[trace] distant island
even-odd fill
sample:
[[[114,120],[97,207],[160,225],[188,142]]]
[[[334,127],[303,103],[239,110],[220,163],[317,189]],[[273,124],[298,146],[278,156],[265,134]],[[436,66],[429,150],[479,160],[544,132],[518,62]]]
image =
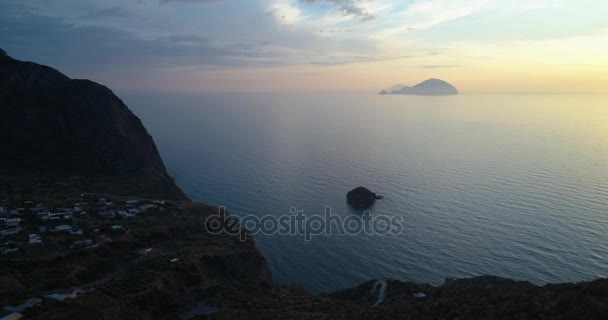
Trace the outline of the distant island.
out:
[[[401,85],[397,85],[387,90],[383,90],[378,94],[385,95],[429,95],[433,96],[454,95],[458,95],[459,91],[453,86],[447,82],[442,80],[438,79],[431,78],[412,87]]]

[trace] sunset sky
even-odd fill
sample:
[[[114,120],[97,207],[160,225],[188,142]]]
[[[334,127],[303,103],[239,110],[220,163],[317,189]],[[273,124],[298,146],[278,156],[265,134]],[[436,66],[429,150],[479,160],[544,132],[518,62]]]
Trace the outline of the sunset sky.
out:
[[[264,0],[2,0],[0,4],[0,47],[16,58],[50,65],[73,77],[96,80],[121,91],[150,92],[255,92],[344,91],[375,92],[399,83],[411,85],[431,77],[440,78],[452,83],[464,93],[503,92],[578,93],[608,93],[608,1],[591,0]]]

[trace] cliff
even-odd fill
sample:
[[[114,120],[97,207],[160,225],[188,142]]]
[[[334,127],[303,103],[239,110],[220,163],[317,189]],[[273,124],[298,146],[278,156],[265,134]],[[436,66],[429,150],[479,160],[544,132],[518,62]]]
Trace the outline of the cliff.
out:
[[[6,237],[1,235],[2,249],[16,249],[9,254],[0,254],[0,317],[5,316],[3,306],[18,306],[29,299],[41,299],[40,306],[20,311],[29,319],[178,319],[201,313],[198,304],[212,297],[234,296],[246,291],[262,294],[273,288],[270,270],[250,235],[245,242],[237,235],[226,232],[208,233],[203,224],[208,217],[217,213],[218,208],[190,202],[169,175],[153,140],[138,117],[108,88],[88,80],[74,80],[50,67],[13,59],[0,49],[0,202],[2,219],[9,216],[6,207],[20,214],[19,228]],[[48,298],[49,293],[61,294],[70,292],[75,286],[86,293],[67,304]],[[35,214],[43,210],[63,213],[61,221],[40,218]],[[51,231],[60,223],[80,229],[73,233]],[[26,239],[33,234],[40,234],[40,243],[32,245]],[[130,218],[119,214],[133,209],[138,213]],[[76,245],[85,240],[86,248]],[[135,199],[138,204],[127,205]],[[160,198],[172,201],[156,201]],[[3,220],[0,229],[5,229]]]
[[[11,182],[11,173],[19,172],[20,179],[24,176],[32,177],[47,176],[71,178],[76,177],[96,177],[95,179],[77,180],[76,185],[88,191],[105,190],[104,185],[114,180],[113,188],[120,193],[129,193],[140,188],[148,190],[148,184],[153,183],[160,187],[149,195],[180,199],[186,198],[168,174],[153,140],[140,121],[118,97],[108,88],[92,81],[71,79],[53,68],[33,63],[13,59],[1,50],[0,59],[0,142],[3,155],[0,159],[0,174],[4,175],[3,187],[17,193],[20,187]]]

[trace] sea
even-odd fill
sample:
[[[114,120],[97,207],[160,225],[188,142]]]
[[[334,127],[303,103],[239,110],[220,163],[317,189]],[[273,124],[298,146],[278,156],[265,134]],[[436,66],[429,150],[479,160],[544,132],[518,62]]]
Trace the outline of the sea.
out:
[[[253,236],[260,250],[269,262],[275,283],[301,285],[315,293],[330,292],[355,286],[371,279],[387,278],[440,285],[446,277],[466,277],[489,274],[540,284],[589,280],[608,275],[608,96],[596,95],[468,94],[440,97],[404,96],[383,96],[371,93],[225,94],[126,94],[122,95],[153,136],[168,169],[185,192],[194,200],[224,207],[233,215],[241,218],[290,216],[299,211],[308,216],[322,216],[328,211],[344,220],[361,221],[370,217],[399,218],[400,227],[390,226],[390,233],[353,232],[306,235],[272,233],[270,228]],[[355,209],[346,203],[346,192],[361,185],[383,196],[369,210]]]

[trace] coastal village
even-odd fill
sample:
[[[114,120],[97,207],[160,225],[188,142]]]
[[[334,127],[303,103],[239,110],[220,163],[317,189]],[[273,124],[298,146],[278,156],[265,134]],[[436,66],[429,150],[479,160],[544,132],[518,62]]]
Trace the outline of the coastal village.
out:
[[[135,221],[145,215],[170,214],[172,205],[164,200],[126,200],[110,199],[98,194],[82,193],[78,199],[64,200],[0,200],[0,260],[21,261],[34,261],[81,250],[89,250],[124,236],[129,230],[129,222]],[[25,310],[39,306],[43,303],[65,303],[97,289],[94,287],[73,287],[46,293],[38,297],[31,297],[18,305],[0,306],[0,320],[10,320],[21,319]],[[153,248],[142,248],[137,252],[141,255],[149,254]],[[170,262],[176,262],[175,258]]]

